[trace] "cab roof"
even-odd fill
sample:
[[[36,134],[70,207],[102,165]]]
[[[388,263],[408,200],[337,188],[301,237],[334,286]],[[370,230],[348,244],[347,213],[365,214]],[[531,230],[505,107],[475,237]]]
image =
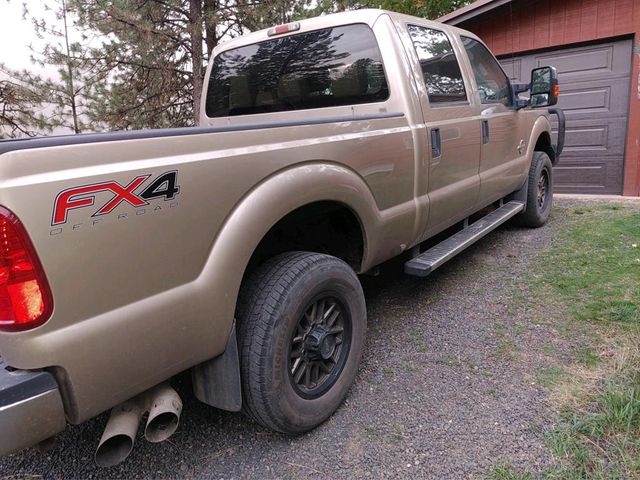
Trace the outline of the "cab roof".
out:
[[[380,9],[360,9],[319,16],[299,21],[300,29],[288,33],[277,35],[280,37],[326,28],[357,23],[363,23],[372,27],[379,18],[384,15],[388,15],[392,20],[407,23],[418,21],[423,24],[431,25],[434,28],[445,31],[461,33],[469,36],[469,32],[438,22]],[[224,51],[272,39],[267,33],[272,27],[264,29],[243,35],[239,37],[220,44],[212,51],[214,56]]]

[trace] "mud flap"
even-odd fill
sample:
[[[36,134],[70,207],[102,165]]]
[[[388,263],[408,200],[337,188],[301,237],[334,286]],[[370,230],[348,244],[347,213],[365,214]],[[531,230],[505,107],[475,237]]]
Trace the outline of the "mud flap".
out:
[[[235,320],[224,354],[195,366],[192,370],[193,387],[195,396],[203,403],[221,409],[229,411],[240,411],[242,406],[242,399],[239,358],[235,324]]]

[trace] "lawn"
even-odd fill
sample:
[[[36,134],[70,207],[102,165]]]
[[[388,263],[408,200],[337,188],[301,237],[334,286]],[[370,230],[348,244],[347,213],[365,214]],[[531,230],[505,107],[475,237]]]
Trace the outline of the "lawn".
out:
[[[564,226],[550,246],[539,253],[534,271],[529,273],[525,282],[528,293],[528,307],[558,327],[569,344],[571,362],[558,360],[558,365],[539,372],[538,381],[550,390],[551,403],[559,414],[555,428],[546,433],[547,445],[553,456],[553,467],[542,474],[543,478],[558,479],[627,479],[640,478],[640,208],[627,205],[595,205],[558,209],[553,213],[564,218]],[[506,465],[496,467],[488,474],[489,478],[512,480],[534,478],[531,472],[516,470]]]

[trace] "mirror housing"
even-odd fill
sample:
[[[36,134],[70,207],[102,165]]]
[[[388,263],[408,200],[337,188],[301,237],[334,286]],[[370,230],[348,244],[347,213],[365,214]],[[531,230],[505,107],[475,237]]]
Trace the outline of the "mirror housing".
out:
[[[532,108],[545,107],[556,105],[558,100],[559,87],[556,67],[547,66],[533,69],[531,73],[530,96],[529,104]]]

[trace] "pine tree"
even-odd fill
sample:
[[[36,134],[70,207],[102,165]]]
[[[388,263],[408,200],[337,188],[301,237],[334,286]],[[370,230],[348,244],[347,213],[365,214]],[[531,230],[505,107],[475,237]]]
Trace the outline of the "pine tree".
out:
[[[211,52],[221,41],[255,30],[311,16],[354,8],[377,7],[425,17],[434,18],[468,2],[463,0],[115,0],[45,0],[46,5],[55,13],[56,22],[50,25],[42,19],[32,18],[36,33],[47,42],[42,50],[34,53],[34,61],[41,65],[56,66],[58,77],[49,78],[26,71],[8,71],[13,83],[4,85],[4,105],[9,105],[25,124],[11,130],[12,134],[31,134],[36,130],[47,133],[64,126],[75,132],[104,129],[111,130],[178,127],[197,124],[204,85],[205,68]],[[28,105],[35,105],[34,111],[39,111],[38,102],[42,99],[52,105],[44,114],[34,114],[28,119]]]
[[[30,105],[43,111],[38,117],[37,130],[46,133],[59,130],[69,130],[75,133],[100,129],[104,126],[103,122],[90,118],[87,114],[88,104],[96,93],[99,86],[104,83],[109,72],[101,68],[101,62],[94,57],[95,49],[90,44],[90,33],[79,27],[67,4],[67,0],[48,0],[44,4],[46,10],[52,14],[56,22],[49,22],[45,19],[32,15],[25,4],[24,16],[30,20],[37,37],[46,43],[39,51],[32,47],[32,62],[44,69],[48,73],[36,74],[29,70],[13,70],[1,65],[0,70],[12,80],[14,92],[18,86],[23,95],[14,96],[14,100],[26,102],[20,105],[20,111],[26,111],[25,107]]]
[[[47,124],[47,120],[42,112],[44,99],[23,84],[11,78],[0,80],[0,138],[14,138],[26,136],[35,136],[40,132],[46,132],[50,131]],[[6,69],[1,63],[0,69]]]
[[[88,112],[92,119],[105,121],[111,129],[130,129],[174,127],[197,124],[206,64],[211,51],[221,40],[234,37],[249,30],[271,25],[294,14],[297,1],[283,0],[268,2],[241,2],[230,0],[69,0],[84,27],[97,29],[106,39],[99,54],[104,68],[111,72],[108,84],[102,85]]]

